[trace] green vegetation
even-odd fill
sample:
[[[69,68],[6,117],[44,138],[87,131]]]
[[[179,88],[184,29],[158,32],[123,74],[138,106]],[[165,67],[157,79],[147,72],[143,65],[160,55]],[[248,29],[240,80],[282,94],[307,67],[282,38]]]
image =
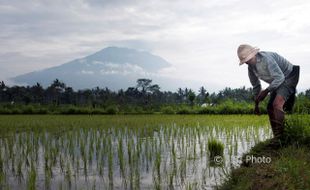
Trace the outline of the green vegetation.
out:
[[[204,116],[198,115],[107,115],[103,116],[93,115],[1,115],[0,120],[0,187],[11,189],[18,187],[26,187],[30,189],[56,188],[61,189],[143,189],[147,188],[158,189],[176,188],[189,189],[198,189],[209,188],[217,186],[234,163],[230,159],[235,155],[241,155],[243,151],[248,149],[255,144],[270,137],[271,133],[266,115],[260,117],[245,115],[229,115],[225,116],[213,115]],[[226,159],[221,167],[210,164],[208,146],[215,138],[218,149]]]
[[[0,82],[0,114],[112,114],[155,114],[159,113],[168,114],[252,114],[254,109],[252,89],[243,87],[234,89],[226,88],[216,93],[210,93],[203,87],[200,88],[197,94],[194,90],[186,88],[178,88],[176,92],[166,91],[160,91],[160,87],[156,84],[152,84],[152,80],[148,79],[138,79],[136,87],[130,87],[126,90],[121,89],[115,93],[107,88],[98,88],[81,90],[75,91],[62,82],[57,79],[49,86],[45,89],[38,83],[33,86],[16,86],[10,87],[5,85],[4,82]],[[310,113],[310,89],[298,94],[296,100],[296,105],[294,108],[294,113]],[[261,105],[261,113],[266,113],[267,98]]]
[[[267,116],[233,115],[155,115],[17,115],[0,115],[0,189],[15,189],[19,187],[24,187],[28,189],[80,189],[143,189],[147,188],[158,189],[201,189],[208,188],[231,189],[310,189],[310,148],[310,119],[309,115],[289,115],[286,120],[285,135],[282,141],[282,147],[276,150],[268,145],[271,133]],[[240,168],[235,159],[243,156],[243,161],[246,155],[271,157],[271,164],[262,164],[243,162]],[[222,156],[222,162],[214,164],[214,156]],[[243,154],[253,146],[249,153]]]
[[[15,86],[9,87],[4,82],[0,82],[0,114],[147,114],[160,113],[175,114],[173,113],[182,114],[245,114],[252,113],[252,89],[243,87],[236,89],[226,88],[218,93],[209,94],[203,86],[195,94],[194,90],[186,88],[178,88],[176,92],[166,91],[160,91],[160,87],[156,84],[152,84],[152,80],[148,79],[138,79],[136,87],[130,87],[126,90],[121,89],[115,93],[107,88],[99,88],[80,90],[76,91],[62,82],[56,79],[46,89],[38,83],[32,86]]]
[[[253,114],[253,105],[250,103],[240,103],[229,100],[217,105],[205,107],[184,105],[167,106],[163,105],[158,110],[154,109],[143,109],[142,107],[134,106],[129,109],[124,109],[120,107],[111,105],[105,108],[96,108],[85,106],[61,105],[57,106],[53,105],[33,105],[13,104],[15,105],[7,104],[0,104],[0,114],[10,114],[14,115],[23,114],[52,114],[75,115],[79,115],[83,114],[88,115],[103,115],[126,114],[184,114],[226,114]],[[266,108],[261,105],[261,111],[263,114],[266,113]]]
[[[211,158],[214,158],[216,156],[223,156],[224,146],[223,144],[215,139],[212,139],[208,141],[208,148],[210,155]]]
[[[284,144],[294,144],[298,146],[299,145],[310,145],[310,117],[307,115],[290,115],[286,121],[285,128],[285,133],[283,141]]]
[[[219,189],[228,190],[235,190],[240,189],[244,190],[249,189],[305,189],[310,189],[310,147],[309,149],[310,141],[310,119],[309,115],[291,115],[286,120],[285,131],[285,135],[282,141],[282,146],[278,149],[271,148],[269,145],[269,141],[262,142],[253,147],[250,152],[244,155],[244,159],[248,155],[253,155],[257,157],[261,156],[270,157],[272,161],[269,163],[247,163],[243,162],[243,166],[239,168],[232,170],[232,173],[226,181]]]

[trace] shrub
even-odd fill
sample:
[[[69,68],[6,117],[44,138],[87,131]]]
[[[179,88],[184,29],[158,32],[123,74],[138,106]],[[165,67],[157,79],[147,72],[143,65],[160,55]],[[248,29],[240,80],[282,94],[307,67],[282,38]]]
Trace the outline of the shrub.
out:
[[[24,111],[18,108],[14,108],[12,109],[11,110],[11,114],[22,114],[23,112]]]
[[[81,107],[70,106],[66,106],[62,108],[58,111],[58,110],[55,110],[56,114],[58,112],[58,113],[63,114],[91,114],[92,112],[93,111],[89,108]]]
[[[33,106],[26,106],[25,108],[24,106],[22,110],[23,114],[31,114],[35,113],[35,110]]]
[[[0,114],[11,114],[12,112],[10,109],[6,108],[2,108],[4,107],[0,108]]]
[[[113,115],[111,114],[117,114],[119,111],[117,107],[115,106],[110,106],[106,109],[106,113],[109,114]]]
[[[137,106],[136,108],[135,106],[135,113],[143,113],[143,111],[142,107]]]
[[[185,107],[181,107],[177,112],[177,114],[190,114],[191,112],[190,108],[183,106]]]
[[[47,114],[48,112],[49,111],[45,108],[39,108],[37,111],[36,109],[36,113],[39,114]]]
[[[105,114],[106,112],[102,109],[95,109],[91,111],[91,114]]]
[[[91,109],[89,108],[77,108],[76,110],[76,114],[91,114]]]
[[[170,106],[166,106],[161,108],[161,112],[165,114],[175,114],[175,110]]]
[[[197,113],[200,114],[214,114],[215,111],[213,110],[215,110],[214,107],[206,107],[198,109]]]
[[[285,120],[284,137],[283,139],[285,144],[309,144],[310,146],[310,119],[308,115],[291,115]]]
[[[59,110],[61,111],[58,111],[62,114],[76,114],[77,112],[77,108],[76,108],[72,106],[68,107],[65,107]]]

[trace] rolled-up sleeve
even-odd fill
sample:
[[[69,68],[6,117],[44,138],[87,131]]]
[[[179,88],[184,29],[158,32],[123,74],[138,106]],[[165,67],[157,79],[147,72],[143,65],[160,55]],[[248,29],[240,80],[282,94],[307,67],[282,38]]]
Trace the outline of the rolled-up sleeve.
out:
[[[256,97],[259,93],[261,90],[261,85],[260,81],[256,75],[254,73],[250,66],[248,66],[248,75],[251,83],[253,87],[253,92],[255,96]]]
[[[273,78],[273,80],[267,88],[270,91],[272,91],[276,89],[284,82],[285,78],[285,77],[282,71],[276,62],[272,60],[273,61],[269,60],[271,61],[268,64],[268,69],[272,78]]]

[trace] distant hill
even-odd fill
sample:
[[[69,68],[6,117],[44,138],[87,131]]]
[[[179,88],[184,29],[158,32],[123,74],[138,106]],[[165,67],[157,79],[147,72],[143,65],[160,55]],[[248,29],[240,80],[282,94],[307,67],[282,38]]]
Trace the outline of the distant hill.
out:
[[[67,85],[77,89],[93,88],[97,86],[102,87],[107,87],[113,90],[126,89],[131,86],[135,86],[137,78],[147,78],[152,79],[154,83],[174,91],[179,87],[186,85],[179,80],[174,82],[170,79],[166,79],[157,75],[159,70],[172,66],[167,61],[160,57],[144,51],[139,51],[134,49],[115,47],[108,47],[91,55],[78,59],[69,62],[58,66],[17,76],[11,79],[14,83],[32,85],[38,82],[45,87],[51,84],[56,78],[66,83]]]

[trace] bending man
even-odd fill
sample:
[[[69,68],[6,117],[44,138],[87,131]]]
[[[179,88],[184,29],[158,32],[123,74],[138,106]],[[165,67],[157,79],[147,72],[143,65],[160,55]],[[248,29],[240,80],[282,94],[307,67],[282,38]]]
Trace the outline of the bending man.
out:
[[[292,65],[290,62],[278,54],[274,52],[259,51],[259,49],[246,44],[243,44],[238,47],[237,53],[240,61],[239,65],[246,63],[248,66],[248,73],[250,81],[253,87],[253,91],[255,96],[255,114],[259,114],[259,107],[258,109],[259,102],[263,101],[266,96],[270,93],[270,99],[267,108],[268,114],[274,137],[271,142],[271,144],[279,145],[279,140],[281,139],[284,129],[284,110],[291,112],[294,104],[295,99],[296,87],[298,83],[299,77],[299,66]],[[266,81],[269,85],[266,89],[262,90],[260,80]]]

